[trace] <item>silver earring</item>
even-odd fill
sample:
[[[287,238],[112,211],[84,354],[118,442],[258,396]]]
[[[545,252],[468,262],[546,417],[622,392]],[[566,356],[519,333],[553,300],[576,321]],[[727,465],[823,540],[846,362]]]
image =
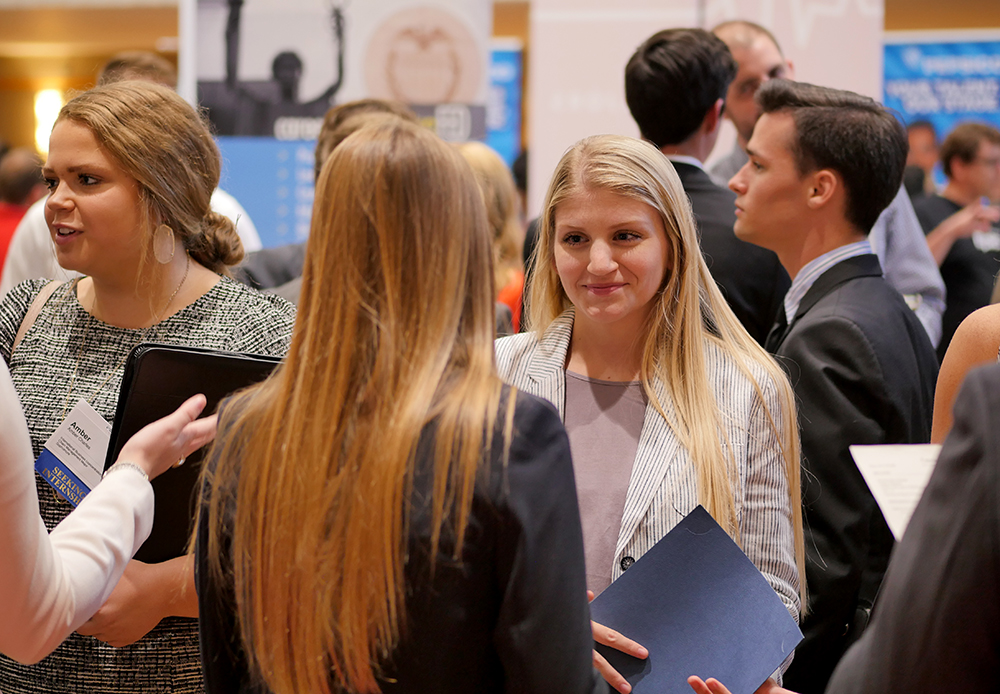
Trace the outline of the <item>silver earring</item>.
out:
[[[165,224],[161,224],[155,231],[153,235],[153,254],[158,263],[163,264],[167,264],[171,262],[174,256],[175,250],[175,236],[172,228]]]

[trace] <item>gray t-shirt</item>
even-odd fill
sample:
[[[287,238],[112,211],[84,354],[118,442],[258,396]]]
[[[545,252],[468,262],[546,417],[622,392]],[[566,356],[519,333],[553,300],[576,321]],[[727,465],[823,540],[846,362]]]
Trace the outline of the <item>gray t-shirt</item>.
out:
[[[599,595],[610,583],[612,567],[630,478],[637,451],[647,400],[640,382],[617,382],[597,380],[566,371],[565,426],[569,437],[582,522],[588,589]]]

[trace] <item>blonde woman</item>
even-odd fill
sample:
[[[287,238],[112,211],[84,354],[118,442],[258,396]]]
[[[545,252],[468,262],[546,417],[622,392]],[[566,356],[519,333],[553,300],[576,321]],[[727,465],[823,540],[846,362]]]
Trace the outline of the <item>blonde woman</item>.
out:
[[[281,298],[264,296],[229,278],[227,268],[242,259],[242,246],[232,221],[210,210],[210,198],[218,183],[221,163],[217,148],[201,116],[171,89],[150,83],[126,81],[94,88],[65,104],[52,131],[44,175],[50,191],[44,211],[59,264],[85,277],[53,286],[45,280],[29,280],[13,288],[0,303],[0,349],[25,412],[34,456],[38,456],[47,439],[82,400],[109,422],[113,419],[127,355],[138,343],[151,341],[282,356],[289,342],[295,310]],[[5,691],[90,692],[146,691],[197,692],[203,689],[197,642],[197,604],[193,587],[193,562],[187,556],[156,564],[132,561],[106,604],[43,662],[28,667],[0,657],[0,685]],[[51,529],[70,512],[71,507],[36,474],[41,517]],[[16,336],[24,328],[23,340],[15,346]]]
[[[494,256],[494,281],[497,294],[496,300],[511,309],[513,332],[520,330],[524,274],[521,262],[521,248],[523,244],[524,233],[518,210],[519,202],[516,188],[512,174],[500,156],[488,146],[478,142],[470,142],[459,145],[459,150],[474,172],[485,202],[489,224],[492,233]]]
[[[688,200],[670,163],[650,144],[626,137],[598,136],[580,141],[565,154],[556,169],[545,200],[529,298],[531,332],[497,341],[498,372],[513,386],[549,400],[558,408],[569,432],[583,523],[588,587],[594,594],[602,591],[700,502],[730,534],[765,576],[794,618],[798,618],[804,589],[798,443],[793,395],[784,373],[739,324],[716,287],[701,256]],[[640,645],[595,624],[595,639],[640,657],[647,655]],[[629,692],[629,685],[595,653],[600,670],[618,691]]]
[[[344,692],[499,692],[598,691],[606,687],[590,666],[591,640],[584,591],[582,544],[567,441],[555,412],[541,400],[503,388],[494,368],[491,242],[481,197],[468,167],[455,150],[419,126],[396,119],[379,119],[350,135],[333,151],[319,178],[297,321],[287,362],[271,379],[222,405],[220,433],[210,457],[196,542],[206,684],[209,693],[246,691],[251,686],[278,694]]]

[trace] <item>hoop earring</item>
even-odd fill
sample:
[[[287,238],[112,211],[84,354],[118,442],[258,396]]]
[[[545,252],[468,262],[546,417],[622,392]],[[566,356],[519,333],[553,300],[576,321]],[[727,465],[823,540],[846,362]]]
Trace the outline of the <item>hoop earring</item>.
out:
[[[161,224],[155,231],[153,235],[153,255],[157,262],[164,265],[171,262],[175,253],[175,235],[171,227],[165,224]]]

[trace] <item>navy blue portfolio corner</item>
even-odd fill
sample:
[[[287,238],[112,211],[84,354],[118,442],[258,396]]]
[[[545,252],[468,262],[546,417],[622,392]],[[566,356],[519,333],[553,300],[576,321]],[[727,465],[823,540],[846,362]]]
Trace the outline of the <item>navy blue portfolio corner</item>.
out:
[[[723,682],[733,694],[752,694],[780,665],[802,639],[802,633],[775,592],[755,566],[700,504],[591,603],[592,619],[619,632],[646,647],[650,655],[644,661],[600,645],[595,648],[629,681],[637,694],[645,692],[690,694],[691,690],[686,681],[689,676],[714,677]]]

